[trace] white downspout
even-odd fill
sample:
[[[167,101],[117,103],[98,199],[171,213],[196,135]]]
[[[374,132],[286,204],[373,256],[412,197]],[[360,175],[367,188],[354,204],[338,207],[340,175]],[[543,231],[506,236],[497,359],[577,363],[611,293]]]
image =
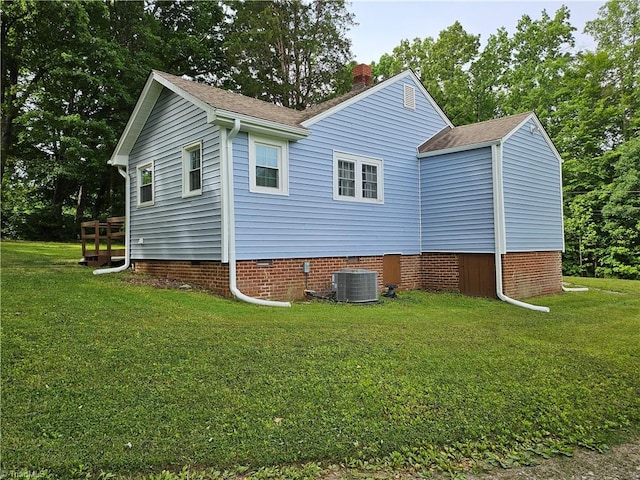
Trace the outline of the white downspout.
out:
[[[283,302],[258,299],[244,294],[237,288],[236,273],[236,256],[235,233],[234,183],[233,166],[233,150],[232,143],[239,130],[241,125],[240,120],[235,119],[233,128],[227,136],[227,154],[226,185],[225,192],[226,196],[225,207],[228,223],[227,237],[228,247],[229,281],[229,288],[232,294],[237,298],[248,303],[265,306],[278,307],[289,307],[292,305],[288,302]]]
[[[119,167],[118,171],[125,179],[125,260],[124,264],[118,267],[103,269],[97,269],[92,272],[96,275],[121,272],[129,268],[130,264],[130,244],[129,240],[130,234],[130,230],[129,226],[131,209],[130,204],[130,178],[128,172],[124,169]]]
[[[589,288],[587,287],[574,287],[576,288],[565,287],[563,284],[562,289],[565,292],[584,292],[589,291]]]
[[[504,196],[502,176],[502,146],[500,143],[491,146],[492,152],[493,194],[494,214],[495,258],[496,284],[496,292],[499,299],[508,303],[521,307],[547,313],[551,310],[545,306],[540,306],[534,305],[511,298],[505,295],[503,291],[502,255],[506,252],[506,234],[504,204]]]

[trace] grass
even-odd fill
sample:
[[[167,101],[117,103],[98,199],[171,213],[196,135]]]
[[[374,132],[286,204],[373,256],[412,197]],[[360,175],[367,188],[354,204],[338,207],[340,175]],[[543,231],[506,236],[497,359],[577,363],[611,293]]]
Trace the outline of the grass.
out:
[[[491,300],[422,292],[401,292],[398,299],[369,307],[321,303],[297,303],[290,309],[263,308],[192,291],[160,290],[128,281],[130,273],[94,277],[89,268],[77,266],[79,245],[2,242],[2,476],[41,471],[44,478],[94,478],[101,471],[127,478],[160,478],[164,468],[178,473],[185,464],[196,471],[207,469],[209,479],[251,470],[254,477],[311,478],[331,463],[357,467],[455,470],[465,465],[529,463],[536,455],[568,453],[577,445],[600,449],[640,433],[640,281],[570,279],[591,288],[590,292],[559,295],[532,300],[552,307],[547,315]],[[196,478],[184,472],[166,478]]]

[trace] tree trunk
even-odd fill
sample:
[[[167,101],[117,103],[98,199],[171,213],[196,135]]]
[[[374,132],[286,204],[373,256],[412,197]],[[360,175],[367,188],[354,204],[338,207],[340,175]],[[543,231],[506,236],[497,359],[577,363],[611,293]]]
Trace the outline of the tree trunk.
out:
[[[78,198],[76,206],[75,222],[78,229],[80,228],[80,224],[84,221],[84,213],[86,206],[86,188],[81,184],[78,191]]]

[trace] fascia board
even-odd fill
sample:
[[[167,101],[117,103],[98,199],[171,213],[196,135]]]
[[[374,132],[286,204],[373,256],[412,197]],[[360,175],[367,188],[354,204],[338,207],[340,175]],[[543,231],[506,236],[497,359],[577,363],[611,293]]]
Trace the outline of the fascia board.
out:
[[[339,104],[303,122],[302,125],[307,128],[320,121],[338,112],[343,109],[348,107],[376,93],[390,85],[398,81],[410,78],[433,107],[446,124],[453,128],[453,125],[425,88],[413,71],[407,70],[394,76]]]
[[[160,94],[162,90],[162,86],[155,81],[154,74],[151,74],[148,79],[120,138],[108,163],[112,165],[127,165],[129,155]]]
[[[502,138],[503,142],[505,142],[526,124],[535,115],[532,113],[530,114],[508,133]]]
[[[490,141],[479,143],[465,145],[438,150],[428,152],[420,153],[416,156],[420,159],[429,158],[447,154],[460,152],[488,147],[502,143],[500,139]]]
[[[295,141],[308,137],[311,132],[305,128],[299,128],[247,115],[220,109],[212,109],[207,112],[207,122],[213,124],[229,128],[233,126],[236,119],[240,120],[242,126],[241,131],[258,133],[264,135]]]
[[[454,128],[453,123],[449,119],[444,112],[430,94],[415,73],[411,70],[409,70],[413,78],[414,82],[419,89],[436,111],[449,127]]]
[[[560,164],[562,164],[563,160],[553,142],[544,128],[536,114],[533,112],[525,118],[522,122],[511,131],[502,139],[502,143],[504,143],[521,128],[527,123],[531,120],[533,120],[540,133],[550,148]]]
[[[537,115],[533,114],[533,119],[538,127],[540,132],[547,143],[558,160],[559,164],[561,165],[563,164],[563,160],[553,141],[548,134],[538,118]]]
[[[211,111],[214,107],[196,97],[189,93],[178,87],[170,81],[161,76],[154,73],[154,79],[160,84],[164,87],[172,91],[186,100],[190,102],[199,108],[207,112]]]
[[[307,128],[320,121],[338,112],[343,109],[348,107],[378,92],[394,82],[407,77],[413,73],[409,71],[405,71],[405,72],[390,78],[344,101],[313,117],[302,122],[302,125]]]

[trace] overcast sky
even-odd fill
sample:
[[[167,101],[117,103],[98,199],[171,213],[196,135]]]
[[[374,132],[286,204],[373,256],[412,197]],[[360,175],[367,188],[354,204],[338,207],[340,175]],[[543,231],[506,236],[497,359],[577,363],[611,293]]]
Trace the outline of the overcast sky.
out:
[[[488,1],[484,0],[446,1],[416,0],[412,1],[376,0],[353,0],[349,10],[355,14],[358,25],[351,29],[352,48],[356,61],[368,64],[379,59],[385,53],[391,53],[394,47],[403,39],[423,38],[428,37],[437,38],[438,34],[458,20],[467,32],[475,35],[480,34],[480,40],[483,47],[489,35],[496,32],[500,27],[505,27],[510,34],[514,32],[518,21],[525,13],[533,19],[539,19],[544,8],[552,19],[556,11],[564,4],[568,6],[571,12],[570,23],[577,29],[574,33],[577,50],[594,49],[593,38],[582,33],[586,22],[597,18],[598,10],[606,1],[578,1],[574,0],[554,1]]]

